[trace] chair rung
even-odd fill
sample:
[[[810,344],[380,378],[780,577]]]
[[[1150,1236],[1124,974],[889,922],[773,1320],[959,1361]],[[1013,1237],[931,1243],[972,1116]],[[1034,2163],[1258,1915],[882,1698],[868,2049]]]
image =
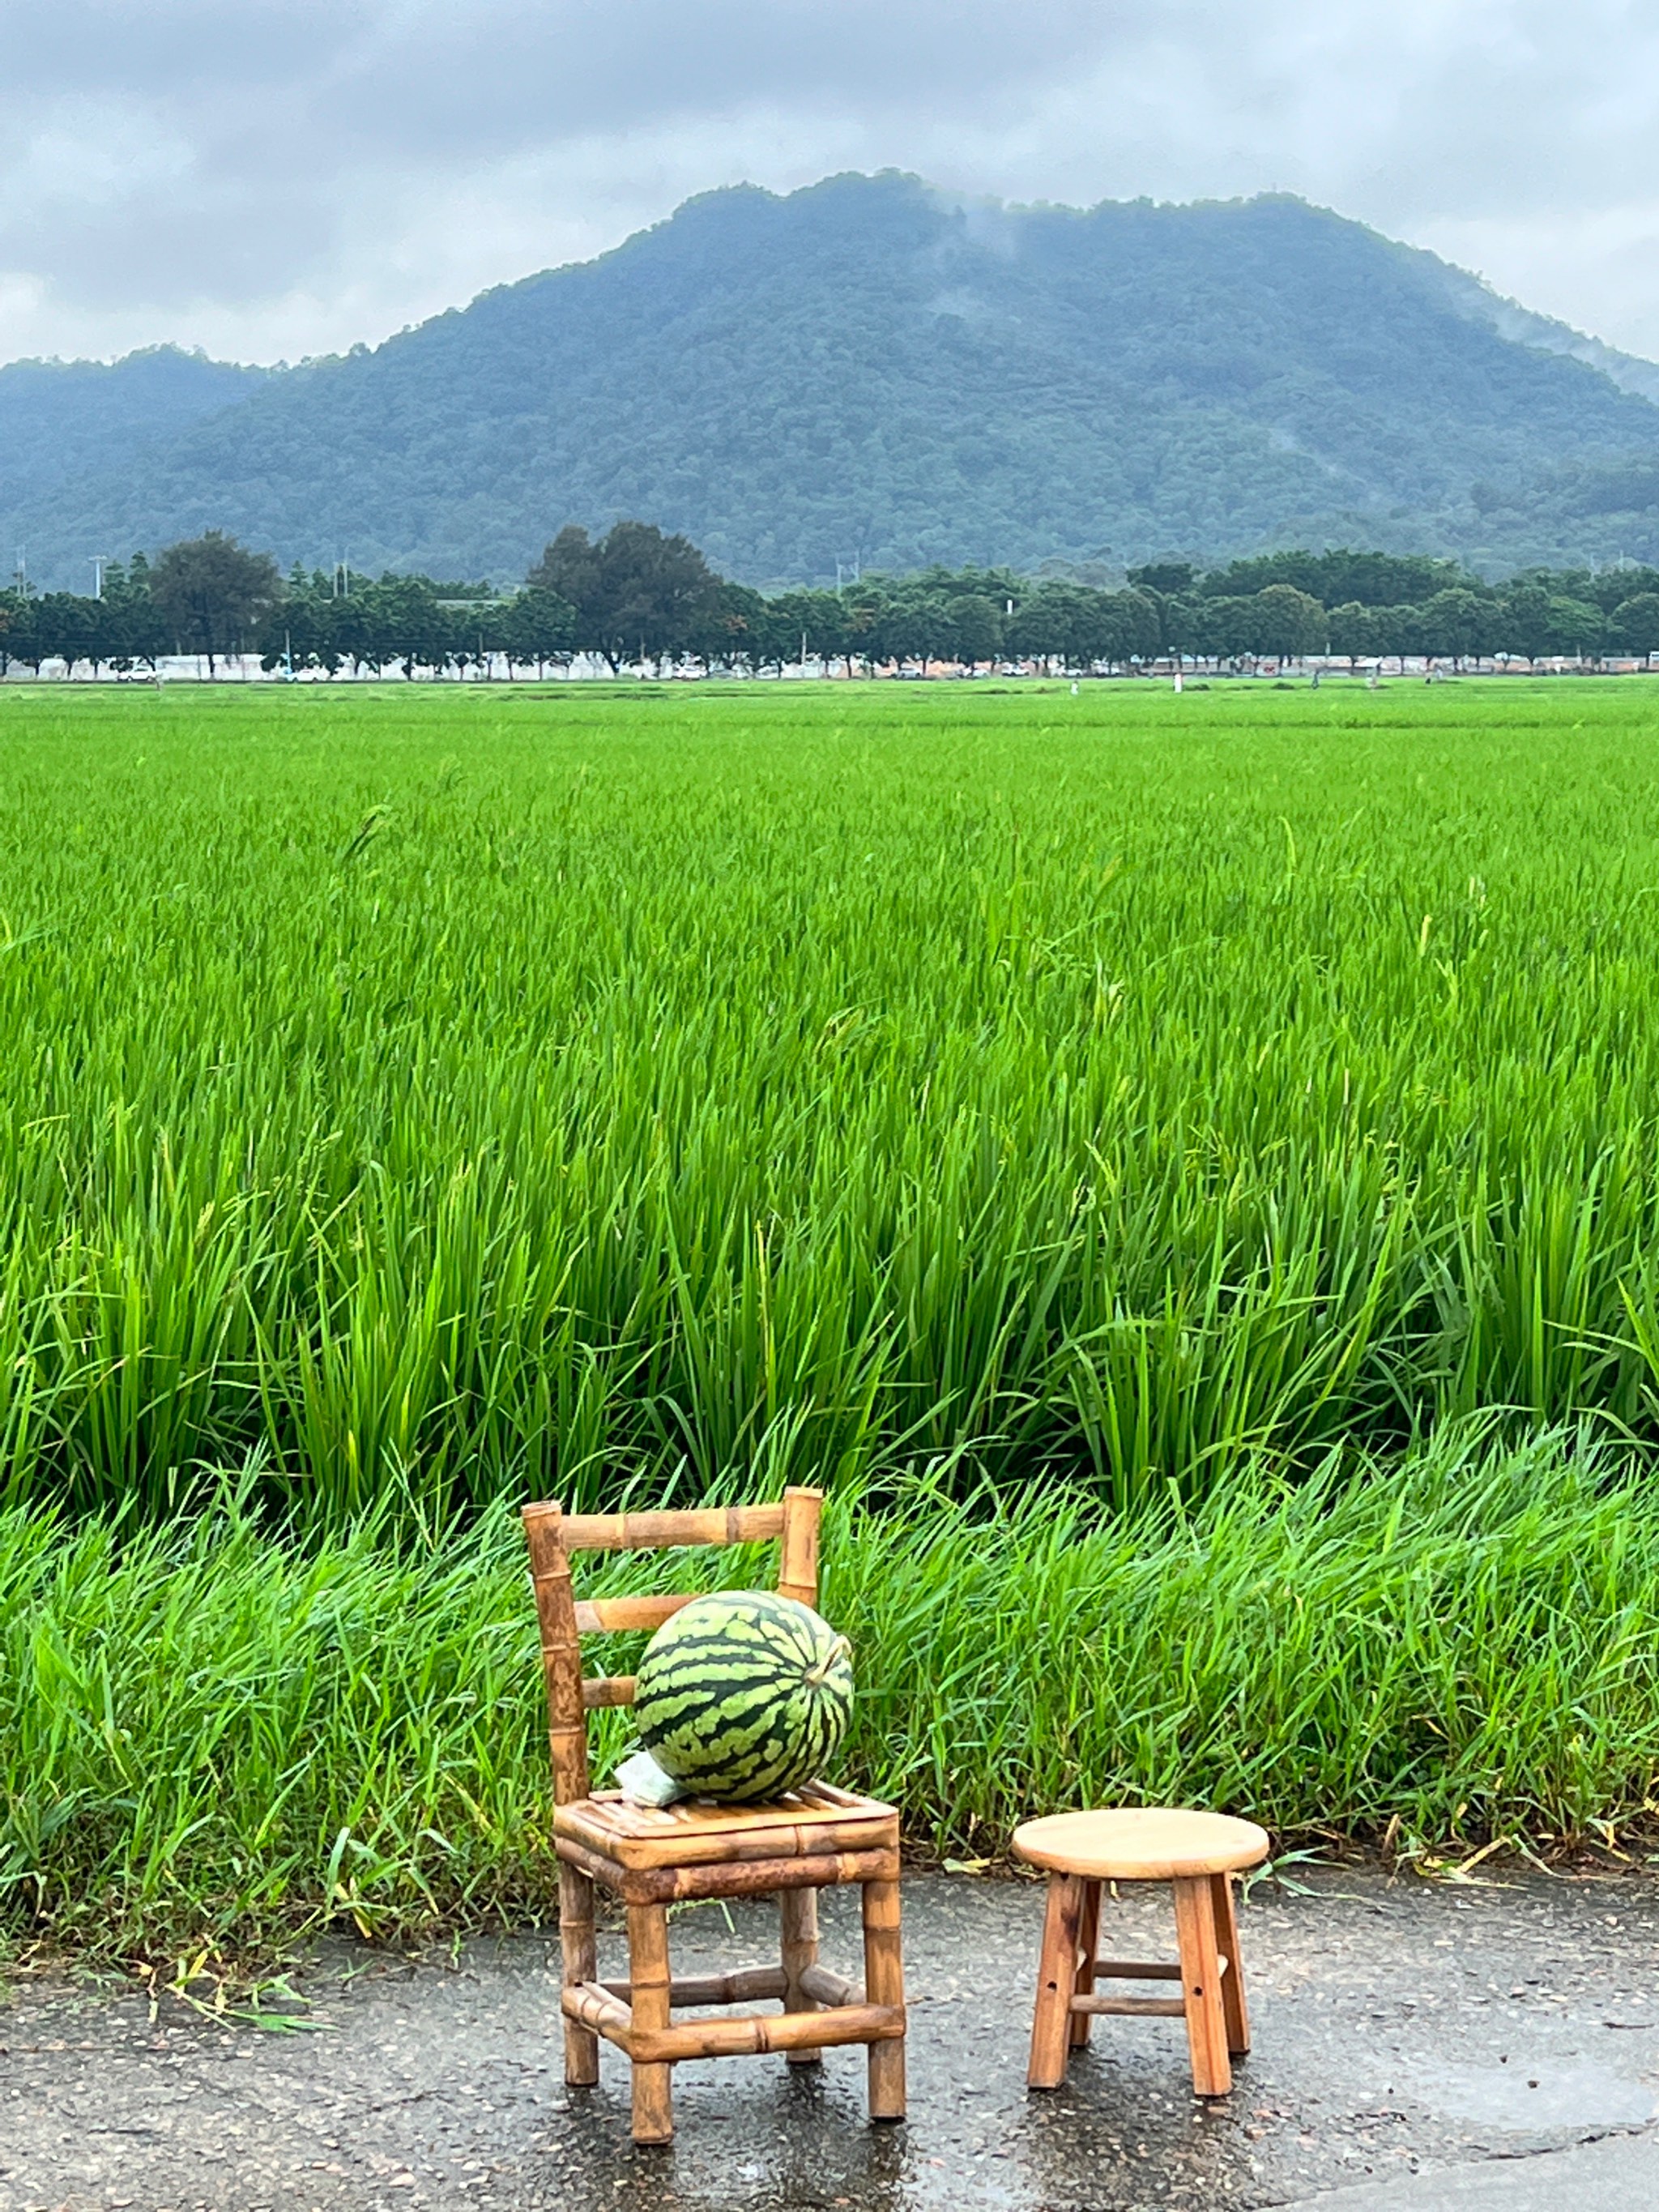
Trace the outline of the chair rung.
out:
[[[782,1967],[768,1967],[739,1970],[720,1975],[673,1978],[670,1985],[670,2002],[672,2006],[695,2007],[754,2002],[783,1996],[787,1984]],[[598,1984],[616,1998],[628,2002],[631,1997],[631,1983],[621,1979]]]
[[[611,1990],[594,1982],[585,1982],[562,1989],[561,2002],[562,2012],[568,2018],[624,2047],[632,2027],[631,2008]]]
[[[574,1603],[576,1626],[580,1633],[611,1633],[657,1628],[690,1603],[696,1594],[625,1596]]]
[[[584,1708],[588,1711],[629,1705],[634,1702],[636,1692],[636,1677],[629,1676],[594,1677],[585,1679],[582,1684],[582,1698]]]
[[[863,1986],[817,1963],[805,1967],[800,1978],[800,1985],[804,1993],[817,2003],[833,2008],[865,2005],[866,1999]]]
[[[1182,1978],[1182,1970],[1179,1963],[1139,1962],[1105,1960],[1095,1961],[1094,1972],[1097,1978],[1117,1979],[1160,1979],[1179,1981]],[[1218,1956],[1218,1970],[1224,1974],[1230,1963],[1224,1954]]]
[[[866,2005],[823,2011],[688,2022],[654,2030],[631,2029],[624,2046],[635,2064],[672,2063],[692,2058],[749,2055],[898,2039],[906,2033],[903,2006]]]
[[[753,1506],[641,1511],[611,1515],[570,1515],[562,1516],[559,1530],[566,1550],[649,1549],[730,1545],[777,1540],[784,1531],[785,1510],[781,1503]]]
[[[1113,1998],[1091,1995],[1074,1995],[1069,2002],[1072,2014],[1139,2017],[1182,2017],[1186,2009],[1184,2002],[1178,1999]]]
[[[782,1998],[787,1993],[787,1978],[782,1968],[768,1966],[735,1971],[723,1975],[674,1978],[671,1983],[671,2004],[678,2008],[715,2006]],[[799,1980],[803,1993],[817,2003],[832,2009],[866,2004],[863,1986],[816,1962],[805,1969]],[[631,1999],[631,1984],[625,1980],[610,1980],[592,1985],[625,2005]]]

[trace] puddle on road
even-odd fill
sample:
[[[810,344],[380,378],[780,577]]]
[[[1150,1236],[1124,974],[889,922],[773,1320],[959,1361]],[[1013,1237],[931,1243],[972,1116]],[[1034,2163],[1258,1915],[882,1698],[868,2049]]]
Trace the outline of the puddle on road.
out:
[[[1480,2067],[1451,2066],[1419,2075],[1413,2085],[1425,2105],[1439,2114],[1519,2131],[1611,2129],[1644,2126],[1659,2116],[1659,2100],[1652,2088],[1594,2063],[1547,2063],[1536,2060]]]

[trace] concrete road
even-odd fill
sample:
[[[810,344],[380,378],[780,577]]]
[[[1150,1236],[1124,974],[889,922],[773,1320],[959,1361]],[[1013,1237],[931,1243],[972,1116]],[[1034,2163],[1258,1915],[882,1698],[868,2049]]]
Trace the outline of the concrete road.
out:
[[[1650,2135],[1608,2137],[1577,2148],[1512,2159],[1494,2156],[1473,2164],[1419,2174],[1410,2179],[1362,2185],[1299,2200],[1285,2212],[1651,2212],[1659,2203],[1659,2141]]]
[[[1102,2021],[1061,2092],[1029,2098],[1023,2079],[1042,1893],[1026,1881],[929,1876],[906,1884],[906,1948],[913,2006],[910,2122],[873,2132],[863,2124],[861,2054],[839,2051],[807,2073],[769,2058],[697,2063],[677,2071],[678,2140],[670,2150],[636,2152],[629,2141],[625,2063],[608,2050],[598,2091],[564,2089],[547,1938],[530,1935],[419,1961],[337,1946],[301,1976],[318,2028],[287,2036],[204,2019],[166,1999],[154,2021],[141,1994],[60,1983],[20,1984],[0,2012],[0,2212],[359,2212],[362,2207],[476,2206],[532,2212],[1137,2212],[1151,2207],[1328,2207],[1330,2212],[1617,2211],[1659,2204],[1659,1888],[1647,1877],[1435,1888],[1413,1877],[1333,1869],[1307,1873],[1312,1895],[1256,1889],[1242,1914],[1256,2043],[1229,2100],[1206,2106],[1190,2096],[1180,2022]],[[776,1920],[764,1905],[690,1910],[673,1923],[682,1970],[765,1959]],[[1119,1955],[1170,1954],[1166,1900],[1152,1893],[1120,1902],[1109,1944]],[[856,1901],[825,1899],[826,1958],[854,1963]],[[614,1936],[602,1970],[622,1970]]]

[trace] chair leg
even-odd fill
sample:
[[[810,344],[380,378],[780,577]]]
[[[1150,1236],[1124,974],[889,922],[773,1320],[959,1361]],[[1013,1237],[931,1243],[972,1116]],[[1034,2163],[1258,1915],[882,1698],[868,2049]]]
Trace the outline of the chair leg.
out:
[[[1242,1966],[1235,1901],[1231,1877],[1224,1873],[1211,1876],[1214,1916],[1218,1948],[1230,1963],[1223,1979],[1222,1990],[1228,2048],[1233,2057],[1247,2055],[1251,2044],[1244,1978]]]
[[[1070,2000],[1075,1986],[1085,1884],[1080,1877],[1051,1871],[1048,1878],[1044,1926],[1028,2073],[1030,2088],[1055,2088],[1063,2083],[1070,2036]]]
[[[1231,2077],[1211,1876],[1177,1878],[1172,1883],[1194,2088],[1200,2097],[1222,2096],[1231,2091]]]
[[[818,1960],[817,1893],[814,1888],[786,1888],[780,1893],[781,1933],[781,1963],[785,1977],[784,2010],[792,2014],[818,2009],[816,2002],[800,1987],[802,1973]],[[790,2051],[787,2055],[791,2066],[805,2067],[822,2064],[822,2051],[807,2048]]]
[[[901,2007],[904,2004],[900,1888],[896,1879],[866,1881],[861,1890],[866,2001],[873,2005]],[[905,2045],[902,2038],[872,2043],[867,2047],[868,2100],[871,2121],[901,2121],[906,2114]]]
[[[671,2015],[671,1981],[665,1908],[660,1905],[640,1905],[627,1907],[632,2023],[636,2029],[655,2030],[669,2027]],[[661,2145],[672,2138],[672,2069],[666,2063],[632,2063],[632,2134],[635,2143]]]
[[[1079,1957],[1074,1982],[1075,1995],[1089,1996],[1094,1990],[1099,1948],[1099,1926],[1103,1884],[1097,1881],[1085,1881],[1079,1935]],[[1084,2013],[1070,2015],[1069,2044],[1072,2049],[1085,2047],[1089,2042],[1093,2014]]]
[[[566,1988],[597,1978],[593,1883],[584,1873],[563,1862],[559,1867],[560,1922],[562,1983]],[[595,2033],[567,2018],[563,2023],[566,2081],[568,2086],[594,2086],[599,2079],[599,2037]]]

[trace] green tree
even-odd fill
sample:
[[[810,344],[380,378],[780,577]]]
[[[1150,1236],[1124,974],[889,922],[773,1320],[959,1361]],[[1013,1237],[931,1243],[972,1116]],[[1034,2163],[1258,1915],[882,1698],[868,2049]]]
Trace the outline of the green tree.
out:
[[[1164,612],[1151,594],[1138,589],[1105,595],[1110,619],[1111,640],[1107,658],[1121,664],[1153,660],[1165,649]]]
[[[339,610],[345,603],[337,599],[336,575],[319,570],[307,572],[297,562],[289,575],[282,599],[273,605],[261,629],[262,665],[269,670],[287,665],[295,670],[321,668],[332,677],[344,655],[339,633]]]
[[[1589,600],[1559,593],[1550,597],[1547,623],[1548,651],[1557,655],[1579,659],[1595,658],[1602,648],[1608,624],[1601,609]]]
[[[1324,651],[1328,633],[1328,619],[1324,606],[1317,599],[1290,583],[1274,582],[1255,593],[1250,619],[1253,639],[1252,650],[1263,656],[1285,660]]]
[[[710,620],[720,580],[696,547],[684,536],[666,535],[654,526],[630,520],[618,522],[597,543],[579,526],[568,526],[550,544],[526,580],[529,588],[550,590],[566,600],[576,612],[578,646],[600,653],[616,674],[625,659],[674,658],[690,649],[690,639]]]
[[[1129,569],[1128,582],[1137,588],[1165,598],[1183,596],[1193,591],[1198,572],[1192,563],[1164,560]]]
[[[1381,642],[1382,629],[1377,611],[1358,601],[1349,600],[1332,609],[1328,617],[1328,650],[1348,659],[1351,666],[1363,659],[1380,658],[1385,649]]]
[[[983,592],[969,592],[956,598],[952,603],[956,650],[965,665],[971,668],[996,660],[1001,648],[1004,618],[1002,605]]]
[[[533,665],[540,678],[549,664],[567,665],[576,644],[577,618],[574,608],[556,592],[545,588],[521,590],[501,611],[496,629],[511,672],[513,665]]]
[[[142,665],[154,669],[169,645],[167,624],[150,588],[151,569],[146,556],[140,551],[128,563],[111,562],[104,573],[104,596],[112,665],[121,673]]]
[[[830,589],[800,590],[782,594],[772,603],[776,622],[789,641],[784,658],[793,659],[801,653],[804,637],[806,656],[828,664],[846,653],[848,630],[847,609],[842,595]]]
[[[1659,651],[1659,592],[1642,592],[1624,600],[1613,611],[1611,619],[1611,639],[1623,651],[1646,658]]]
[[[757,673],[771,662],[777,638],[769,605],[763,594],[749,586],[721,582],[691,613],[678,651],[701,662],[706,672],[712,673],[716,667],[730,670],[745,666]]]
[[[1534,661],[1552,651],[1550,620],[1550,591],[1534,576],[1516,579],[1500,596],[1498,615],[1499,651]]]
[[[364,635],[372,641],[372,659],[377,667],[395,660],[409,681],[418,666],[442,669],[465,650],[471,641],[441,600],[436,586],[427,577],[386,574],[353,596]]]
[[[1218,662],[1224,659],[1232,663],[1254,657],[1260,649],[1257,595],[1218,597],[1203,601],[1198,611],[1196,627],[1200,652]]]
[[[1480,657],[1497,650],[1501,630],[1501,617],[1497,603],[1488,596],[1461,586],[1437,592],[1425,603],[1421,610],[1425,648],[1431,656],[1450,658],[1460,664],[1466,659]]]
[[[1174,656],[1202,656],[1208,649],[1202,641],[1204,635],[1203,600],[1189,592],[1160,598],[1143,586],[1136,586],[1158,607],[1162,649]]]
[[[1067,661],[1076,637],[1075,587],[1056,581],[1045,581],[1021,597],[1006,626],[1006,641],[1010,651],[1020,659],[1035,662],[1047,674],[1054,660]]]
[[[1316,553],[1298,548],[1237,561],[1207,574],[1200,588],[1218,596],[1253,596],[1273,585],[1288,585],[1328,607],[1352,601],[1372,606],[1422,603],[1437,591],[1467,581],[1455,562],[1426,556],[1340,550]]]
[[[36,604],[34,618],[42,659],[62,659],[68,676],[82,659],[90,663],[94,675],[107,656],[101,601],[74,593],[56,591],[43,595]]]
[[[1590,599],[1610,616],[1632,597],[1659,596],[1659,569],[1639,566],[1621,566],[1584,575],[1574,595]]]
[[[950,597],[937,589],[911,587],[900,588],[890,600],[882,630],[882,657],[900,665],[914,659],[925,670],[931,660],[955,659],[957,649],[956,626]]]
[[[159,555],[149,576],[150,594],[182,650],[205,653],[212,676],[219,657],[253,641],[282,591],[281,578],[273,557],[243,548],[234,538],[216,530],[169,546]]]
[[[850,678],[855,659],[862,659],[868,674],[878,659],[884,657],[884,630],[888,611],[887,596],[878,582],[864,580],[848,589],[844,597],[842,651]]]
[[[51,648],[44,643],[39,617],[39,600],[27,590],[8,590],[0,599],[3,607],[4,666],[14,661],[38,671],[42,659],[50,657]]]
[[[1422,608],[1410,601],[1382,605],[1372,609],[1381,654],[1403,658],[1422,654],[1428,649]]]

